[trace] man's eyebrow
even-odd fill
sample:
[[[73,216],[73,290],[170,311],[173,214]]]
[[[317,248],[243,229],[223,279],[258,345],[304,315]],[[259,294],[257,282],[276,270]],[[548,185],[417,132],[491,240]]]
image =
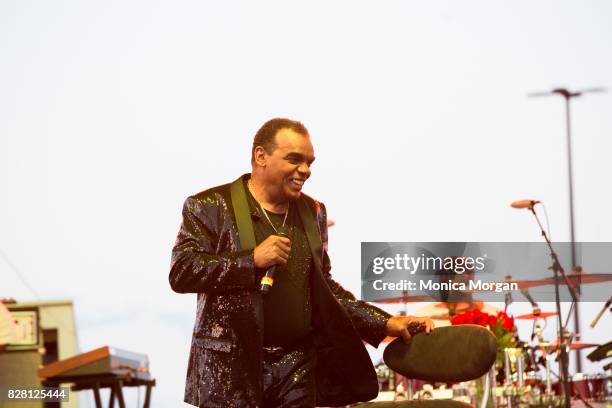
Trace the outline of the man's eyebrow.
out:
[[[307,160],[307,159],[303,154],[296,152],[290,152],[286,154],[285,159],[292,158],[303,160]],[[313,156],[312,159],[308,160],[310,163],[314,162],[315,158]]]

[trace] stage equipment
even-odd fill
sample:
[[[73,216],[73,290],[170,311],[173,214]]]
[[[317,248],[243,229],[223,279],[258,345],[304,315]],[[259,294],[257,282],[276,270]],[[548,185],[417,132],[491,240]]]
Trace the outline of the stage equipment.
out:
[[[6,307],[2,301],[4,299],[0,299],[0,352],[4,349],[6,344],[16,341],[18,336],[18,328],[15,317],[11,313]]]
[[[564,277],[560,277],[554,278],[554,277],[532,280],[515,281],[518,285],[520,289],[525,289],[549,285],[553,285],[557,283],[561,285],[565,285],[570,284],[570,286],[574,286],[580,283],[581,285],[588,284],[602,283],[612,281],[612,274],[608,273],[591,273],[581,272],[579,273],[568,274]]]
[[[587,348],[598,347],[601,345],[597,343],[591,343],[579,341],[572,341],[569,345],[565,346],[567,347],[571,350],[581,350]],[[556,341],[551,344],[552,350],[556,350],[560,343],[561,343],[558,338]]]
[[[488,330],[482,327],[474,325],[459,325],[435,328],[430,334],[421,333],[417,334],[407,343],[398,338],[386,347],[383,359],[389,368],[410,379],[438,382],[457,382],[468,381],[480,377],[491,370],[496,358],[497,345],[495,336]],[[423,401],[415,400],[400,403],[406,407],[422,407],[424,402],[432,408],[449,407],[467,407],[465,403],[449,400]],[[487,406],[484,400],[481,406]],[[485,399],[489,392],[485,392]]]
[[[570,226],[570,241],[572,244],[572,271],[576,270],[578,266],[577,264],[575,250],[575,234],[574,211],[573,186],[572,165],[571,129],[570,116],[570,102],[572,98],[579,97],[587,93],[598,93],[607,92],[607,89],[599,87],[597,88],[589,88],[576,91],[570,91],[564,88],[557,88],[550,91],[530,93],[527,97],[543,97],[561,95],[565,101],[566,136],[567,150],[568,186]],[[581,332],[579,318],[578,304],[574,298],[575,303],[574,312],[574,330],[577,335]],[[576,354],[576,368],[581,372],[581,357],[579,351]],[[576,287],[576,292],[580,295],[580,282]],[[569,399],[565,402],[569,405]],[[533,205],[531,209],[533,212]]]
[[[72,383],[72,391],[89,390],[93,391],[96,404],[96,408],[102,408],[100,393],[100,388],[110,388],[109,407],[113,407],[116,398],[120,408],[126,408],[122,388],[126,386],[145,386],[146,390],[143,408],[149,408],[152,388],[155,384],[155,380],[151,376],[149,370],[149,361],[147,355],[118,349],[107,346],[106,346],[66,359],[49,364],[39,369],[38,374],[42,381],[44,386],[57,386],[63,383]]]
[[[403,290],[401,297],[392,297],[378,300],[372,303],[389,304],[403,304],[404,306],[403,314],[407,316],[408,307],[408,303],[413,302],[426,302],[432,300],[432,296],[426,295],[408,295],[408,291]]]
[[[525,200],[521,200],[515,201],[511,203],[511,207],[518,209],[529,209],[533,208],[533,206],[540,203],[540,201],[527,199]]]
[[[612,356],[612,341],[600,346],[589,354],[587,357],[589,360],[595,362],[603,360],[607,358],[611,358]]]
[[[595,327],[602,316],[612,303],[612,295],[606,302],[589,327],[593,328]],[[611,313],[612,312],[612,308],[610,308]]]
[[[541,310],[539,306],[535,300],[533,298],[527,289],[521,289],[521,292],[525,298],[529,301],[532,306],[532,311],[533,309],[532,315],[538,316],[541,314]]]
[[[377,300],[372,303],[389,304],[406,304],[412,302],[424,302],[431,301],[434,297],[427,295],[408,295],[408,291],[402,291],[402,296],[398,297],[391,297]]]
[[[555,297],[556,309],[558,320],[558,336],[562,340],[559,348],[560,352],[559,359],[559,369],[561,381],[563,385],[564,404],[565,408],[570,408],[570,399],[569,376],[568,367],[569,363],[568,359],[567,346],[571,341],[571,337],[567,331],[562,319],[559,290],[560,280],[560,275],[563,279],[572,298],[573,306],[578,303],[578,296],[563,267],[560,262],[557,254],[553,247],[551,242],[538,217],[533,205],[529,209],[534,216],[540,228],[542,236],[546,242],[549,249],[552,260],[552,268],[554,275]],[[572,257],[574,257],[574,245],[572,245]]]
[[[549,317],[555,316],[558,314],[555,312],[541,312],[538,314],[529,314],[519,315],[514,317],[515,319],[524,320],[526,320],[545,319]]]

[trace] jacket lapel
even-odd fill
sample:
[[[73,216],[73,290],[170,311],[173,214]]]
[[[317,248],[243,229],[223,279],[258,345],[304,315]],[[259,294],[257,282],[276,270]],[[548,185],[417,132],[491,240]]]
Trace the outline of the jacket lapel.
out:
[[[300,197],[297,201],[298,212],[305,230],[315,267],[318,273],[322,273],[321,260],[321,249],[322,245],[321,236],[317,226],[318,225],[312,213],[308,208],[304,199]]]
[[[232,205],[238,231],[239,243],[241,250],[247,250],[254,249],[256,245],[256,241],[250,209],[248,202],[243,180],[246,174],[233,181],[230,187]],[[255,290],[250,292],[250,296],[259,332],[260,339],[263,343],[263,299],[260,291]]]

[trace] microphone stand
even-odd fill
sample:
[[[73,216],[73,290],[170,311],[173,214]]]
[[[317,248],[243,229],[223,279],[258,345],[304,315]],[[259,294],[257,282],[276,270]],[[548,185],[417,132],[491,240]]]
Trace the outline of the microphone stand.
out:
[[[532,205],[528,208],[534,215],[540,228],[542,237],[544,238],[548,246],[553,262],[552,268],[554,272],[555,300],[557,312],[557,316],[559,335],[559,365],[560,376],[563,386],[563,391],[566,408],[570,408],[571,404],[570,399],[569,376],[568,365],[568,354],[566,340],[566,330],[563,321],[561,309],[559,287],[559,273],[562,276],[574,303],[578,302],[578,298],[573,286],[569,280],[560,262],[557,254],[552,245],[552,243],[547,235],[543,226]]]
[[[572,162],[571,126],[570,117],[570,103],[571,99],[581,96],[586,93],[598,93],[607,92],[607,88],[590,88],[577,91],[573,91],[563,88],[558,88],[550,91],[530,93],[527,97],[542,97],[558,95],[562,96],[565,101],[566,142],[567,146],[568,185],[569,200],[570,229],[572,264],[572,271],[577,270],[577,264],[575,248],[574,200],[573,189]],[[579,336],[581,331],[580,329],[579,310],[577,303],[574,309],[574,327],[576,335]],[[582,371],[582,363],[580,350],[576,350],[576,365],[577,371]],[[580,286],[581,282],[578,278],[578,283],[575,290],[580,294]]]

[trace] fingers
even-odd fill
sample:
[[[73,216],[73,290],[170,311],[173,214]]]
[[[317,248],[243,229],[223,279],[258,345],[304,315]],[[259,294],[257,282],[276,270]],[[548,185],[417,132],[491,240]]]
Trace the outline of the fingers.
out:
[[[274,245],[283,252],[288,254],[290,251],[291,247],[291,243],[288,239],[280,237],[279,236],[280,239],[274,242]]]
[[[274,235],[271,235],[254,249],[254,258],[256,267],[263,268],[267,268],[273,265],[286,265],[291,249],[291,241],[287,238]]]
[[[290,254],[279,249],[275,254],[273,260],[275,265],[276,264],[281,265],[285,265],[287,262]]]
[[[419,319],[419,320],[422,325],[422,330],[427,334],[431,333],[434,329],[435,326],[433,321],[431,318],[425,317],[427,318],[423,318]]]
[[[411,338],[411,336],[407,328],[403,328],[401,332],[401,336],[402,338],[405,343],[409,343]]]
[[[426,322],[426,333],[430,333],[434,330],[435,326],[435,325],[432,319],[428,318]]]
[[[274,251],[276,256],[275,259],[276,262],[281,265],[285,265],[288,260],[291,248],[291,244],[290,240],[284,237],[277,237],[278,239],[274,241]]]
[[[423,319],[419,319],[421,324],[422,324],[422,330],[426,333],[428,334],[432,332],[434,328],[434,324],[432,319],[430,318],[421,318]]]
[[[280,242],[290,246],[291,242],[289,238],[281,236],[278,236],[274,235],[273,238],[274,236],[277,240],[277,242]]]

